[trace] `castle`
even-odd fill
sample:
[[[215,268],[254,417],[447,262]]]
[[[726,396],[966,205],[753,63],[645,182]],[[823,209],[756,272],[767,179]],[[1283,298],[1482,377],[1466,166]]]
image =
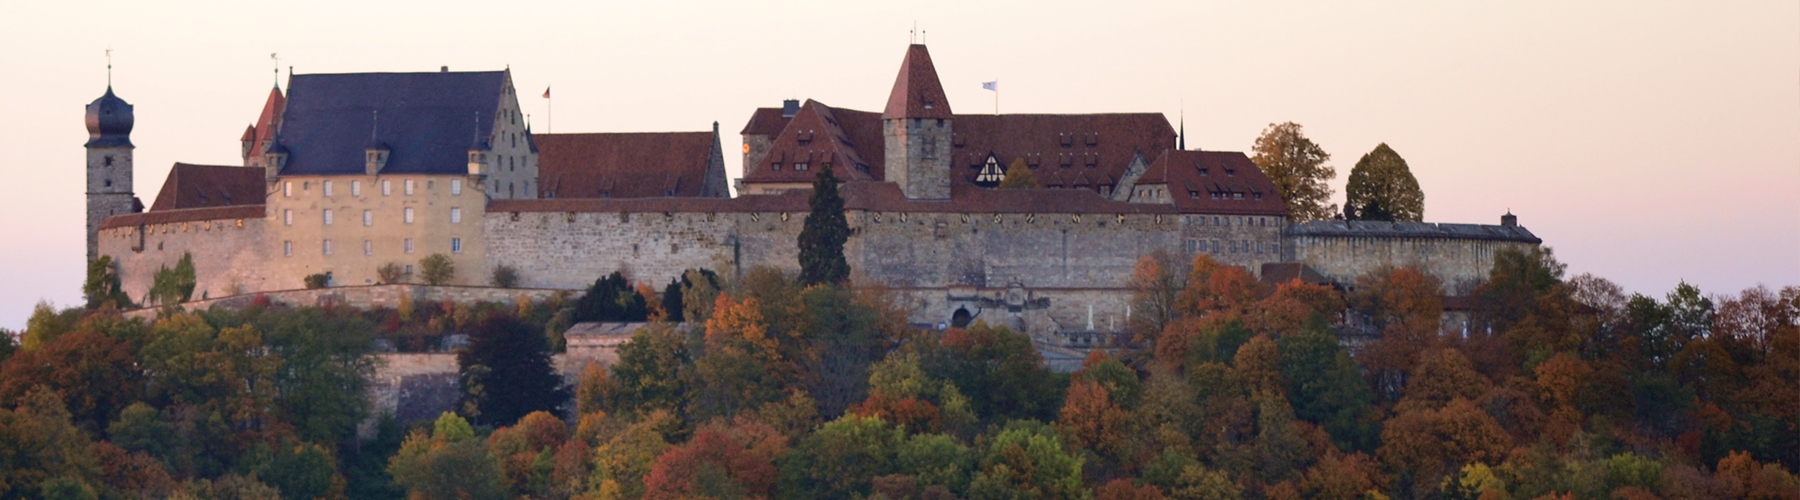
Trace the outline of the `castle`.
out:
[[[797,270],[797,237],[809,210],[807,198],[816,169],[830,169],[840,181],[852,234],[844,253],[859,278],[882,284],[909,302],[916,324],[957,326],[977,319],[1065,337],[1119,331],[1131,313],[1128,282],[1138,259],[1161,250],[1185,262],[1202,253],[1275,281],[1298,278],[1350,286],[1358,275],[1383,265],[1416,265],[1444,279],[1447,294],[1462,294],[1486,276],[1497,250],[1542,243],[1508,214],[1499,225],[1323,221],[1294,225],[1271,181],[1244,153],[1186,150],[1165,116],[1154,113],[1062,114],[955,114],[924,45],[909,45],[883,111],[859,111],[808,100],[755,110],[742,130],[744,177],[727,180],[718,123],[709,132],[534,134],[523,119],[509,71],[290,75],[286,94],[277,86],[241,139],[243,163],[235,166],[175,165],[147,211],[131,192],[132,108],[111,91],[88,106],[88,257],[111,256],[127,293],[142,298],[158,270],[192,254],[199,298],[298,289],[307,275],[328,274],[333,288],[381,284],[377,268],[394,262],[411,274],[424,255],[447,254],[458,269],[452,285],[487,286],[491,271],[503,265],[517,270],[520,288],[579,290],[613,270],[657,286],[689,269],[708,268],[730,276],[759,265]],[[1030,168],[1041,189],[995,189],[1009,168]]]

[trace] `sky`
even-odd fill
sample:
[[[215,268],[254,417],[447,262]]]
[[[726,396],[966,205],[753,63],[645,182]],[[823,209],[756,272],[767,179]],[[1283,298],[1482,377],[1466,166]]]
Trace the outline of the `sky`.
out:
[[[111,48],[115,93],[135,105],[135,192],[149,205],[173,162],[240,165],[238,136],[255,117],[272,84],[296,73],[511,69],[523,105],[538,132],[704,131],[718,121],[728,152],[755,107],[777,107],[784,98],[815,99],[834,106],[880,111],[911,36],[928,45],[954,111],[1005,113],[1160,112],[1186,128],[1189,148],[1247,151],[1266,125],[1293,120],[1333,157],[1335,200],[1357,159],[1384,141],[1405,157],[1424,191],[1426,221],[1495,224],[1509,209],[1575,273],[1602,275],[1630,291],[1660,297],[1684,280],[1710,293],[1733,294],[1749,286],[1800,286],[1800,5],[1794,2],[1536,1],[1482,2],[1199,1],[629,2],[353,2],[326,0],[311,2],[21,2],[8,6],[9,28],[0,31],[0,143],[7,175],[0,192],[0,328],[21,329],[36,302],[78,306],[84,270],[84,106],[107,88],[107,49]],[[741,155],[726,154],[728,174],[738,177]],[[538,93],[553,86],[554,114]],[[979,84],[999,80],[998,96]]]

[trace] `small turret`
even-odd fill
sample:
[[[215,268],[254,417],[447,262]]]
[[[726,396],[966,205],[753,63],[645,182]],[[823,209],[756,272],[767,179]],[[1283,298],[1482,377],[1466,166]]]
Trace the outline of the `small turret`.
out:
[[[1518,227],[1517,217],[1509,211],[1501,217],[1501,225],[1504,227]]]

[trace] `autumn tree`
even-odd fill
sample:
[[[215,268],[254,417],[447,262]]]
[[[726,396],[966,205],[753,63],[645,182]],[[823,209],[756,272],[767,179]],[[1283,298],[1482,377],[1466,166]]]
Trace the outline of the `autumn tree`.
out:
[[[0,498],[41,498],[44,483],[62,478],[84,486],[94,482],[100,472],[98,459],[92,452],[92,443],[82,431],[73,425],[60,397],[47,388],[39,387],[28,392],[6,407],[0,407],[0,456],[5,467],[0,467]]]
[[[1386,144],[1381,142],[1375,149],[1361,157],[1351,172],[1346,188],[1346,206],[1357,208],[1360,214],[1372,205],[1392,216],[1391,221],[1417,222],[1422,220],[1424,205],[1424,195],[1404,159]],[[1363,219],[1368,220],[1368,215],[1364,214]]]
[[[987,423],[1012,418],[1031,418],[1050,419],[1061,405],[1061,398],[1068,378],[1048,370],[1029,336],[1014,331],[1004,326],[990,326],[980,320],[966,329],[953,329],[934,345],[929,342],[921,343],[921,361],[926,373],[943,377],[957,387],[982,388],[966,394],[976,415]]]
[[[1132,303],[1133,309],[1129,326],[1138,339],[1153,341],[1176,316],[1177,296],[1183,288],[1182,276],[1175,257],[1164,250],[1159,249],[1140,258],[1135,265],[1129,284],[1132,290]]]
[[[780,497],[795,499],[830,498],[852,498],[868,495],[873,477],[894,473],[895,452],[905,435],[901,430],[877,418],[847,414],[822,426],[803,440],[778,462],[780,473]]]
[[[730,417],[768,402],[780,399],[784,387],[792,381],[792,365],[778,353],[778,341],[773,338],[757,299],[750,296],[738,302],[725,293],[716,298],[712,316],[705,325],[704,353],[695,360],[693,367],[696,409],[699,414],[709,417]]]
[[[770,457],[755,451],[750,443],[719,428],[706,428],[696,432],[693,438],[685,444],[668,449],[659,457],[644,480],[646,489],[643,500],[672,500],[694,498],[730,499],[735,498],[769,498],[778,473]]]
[[[999,189],[1037,189],[1041,187],[1033,172],[1026,164],[1025,159],[1016,157],[1008,166],[1004,178],[998,186]]]
[[[37,387],[49,388],[62,399],[64,410],[71,414],[76,424],[92,432],[101,430],[124,408],[135,400],[141,392],[141,376],[136,360],[124,344],[104,335],[86,332],[75,332],[60,336],[38,349],[22,351],[0,364],[0,405],[11,406],[19,404]]]
[[[1404,409],[1384,423],[1379,456],[1402,480],[1411,484],[1414,491],[1435,491],[1444,478],[1460,469],[1463,464],[1478,462],[1493,465],[1504,459],[1512,444],[1511,436],[1491,417],[1467,400],[1458,398],[1439,409]]]
[[[849,280],[850,266],[844,256],[843,247],[850,233],[844,210],[844,201],[838,190],[838,180],[831,168],[819,168],[814,180],[812,193],[809,198],[810,213],[799,236],[798,244],[801,281],[806,284],[841,284]]]
[[[678,415],[685,414],[689,396],[687,384],[691,362],[683,336],[668,324],[652,324],[635,332],[630,339],[620,346],[618,352],[619,359],[611,368],[613,381],[618,386],[615,410],[623,415],[634,415],[661,409]]]
[[[1046,425],[1033,421],[1013,421],[991,438],[981,454],[980,467],[969,487],[969,497],[973,500],[1011,500],[1016,499],[1069,500],[1086,498],[1087,492],[1083,485],[1081,476],[1083,459],[1065,450],[1058,435]]]
[[[1412,267],[1393,268],[1385,266],[1358,278],[1357,288],[1347,296],[1350,307],[1379,336],[1358,354],[1375,394],[1387,402],[1397,401],[1406,383],[1406,375],[1418,363],[1418,353],[1441,344],[1438,334],[1442,313],[1442,299],[1441,280]]]
[[[569,394],[561,379],[553,370],[543,337],[531,326],[510,315],[495,313],[478,322],[473,330],[469,344],[458,356],[459,371],[463,386],[462,411],[482,423],[490,425],[507,425],[530,413],[538,411],[556,411],[568,401]]]
[[[424,500],[498,500],[508,497],[504,474],[482,440],[478,439],[467,421],[447,411],[437,420],[434,431],[416,430],[409,436],[400,451],[390,459],[389,471],[396,483],[407,490],[409,499]]]
[[[1305,222],[1330,219],[1337,211],[1336,204],[1328,204],[1332,191],[1327,184],[1336,174],[1335,169],[1324,164],[1331,156],[1304,135],[1301,124],[1286,122],[1281,124],[1270,124],[1254,142],[1252,160],[1270,178],[1295,222]]]

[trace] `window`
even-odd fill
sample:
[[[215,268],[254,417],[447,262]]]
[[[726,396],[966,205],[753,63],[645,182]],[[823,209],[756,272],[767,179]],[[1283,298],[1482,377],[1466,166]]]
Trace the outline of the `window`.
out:
[[[1256,245],[1257,250],[1255,250],[1259,253],[1263,253],[1264,247],[1263,242],[1258,242]]]
[[[404,182],[404,192],[406,195],[410,195],[414,194],[414,180],[410,179],[406,179]]]
[[[404,266],[404,274],[409,275],[414,274],[414,267],[411,263]]]
[[[451,249],[452,253],[459,253],[462,251],[461,238],[451,238]]]
[[[450,219],[451,223],[460,223],[461,219],[461,212],[460,208],[454,207],[450,211]]]
[[[403,249],[404,253],[409,254],[414,253],[414,246],[412,238],[405,238],[403,241]],[[408,273],[411,274],[411,267],[409,264],[408,269]]]
[[[284,209],[284,215],[283,217],[284,221],[284,225],[292,225],[293,219],[293,213],[292,209]]]
[[[287,181],[289,182],[284,182],[283,189],[284,197],[292,197],[292,181]]]
[[[353,180],[351,186],[351,196],[361,196],[361,182],[358,180]]]
[[[293,241],[283,241],[284,256],[293,256]]]
[[[363,250],[365,255],[373,255],[373,245],[371,240],[364,240],[363,245]]]
[[[1193,199],[1199,199],[1200,197],[1198,191],[1190,191],[1190,197]]]
[[[431,191],[435,189],[435,180],[427,180],[426,187],[426,191]]]
[[[1279,243],[1270,243],[1270,253],[1280,253],[1279,247]]]
[[[326,225],[331,225],[333,222],[333,211],[330,209],[322,209],[323,219],[323,223]]]
[[[771,166],[772,171],[780,171],[781,169],[781,163],[779,162],[773,162],[772,161]]]
[[[1237,241],[1233,240],[1228,243],[1228,253],[1237,253],[1237,247],[1236,242]]]
[[[110,155],[104,156],[104,166],[109,167],[113,165],[114,161],[114,157]]]
[[[332,241],[328,239],[322,241],[322,253],[325,255],[332,255]]]
[[[373,215],[371,210],[364,210],[362,215],[363,225],[367,227],[373,225]]]
[[[809,164],[804,162],[799,162],[794,164],[794,171],[805,171],[809,169]]]
[[[381,191],[383,196],[391,195],[391,181],[385,179],[381,181]]]
[[[323,190],[324,196],[333,196],[333,182],[328,180],[323,182]]]
[[[1244,199],[1243,198],[1243,193],[1233,193],[1233,199],[1240,200]]]
[[[451,195],[459,195],[462,191],[462,179],[451,179]]]
[[[414,208],[408,207],[403,210],[403,215],[404,223],[408,224],[412,224],[414,221]]]

